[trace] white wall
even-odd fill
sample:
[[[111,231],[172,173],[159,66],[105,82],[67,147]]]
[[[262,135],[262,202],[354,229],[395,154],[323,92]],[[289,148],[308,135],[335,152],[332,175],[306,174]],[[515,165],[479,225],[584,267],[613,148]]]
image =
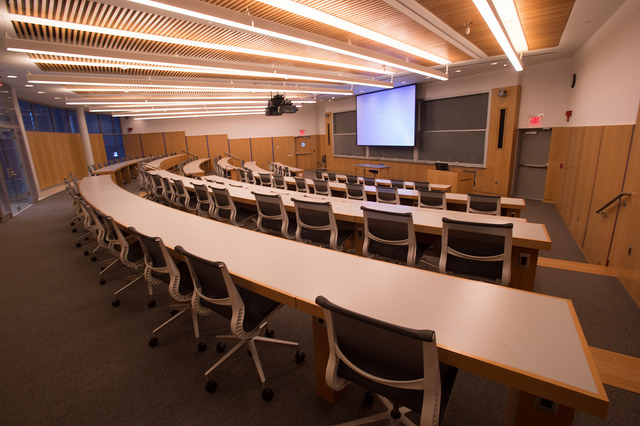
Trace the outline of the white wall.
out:
[[[227,134],[230,139],[275,136],[298,136],[303,129],[306,135],[324,133],[324,121],[318,123],[317,106],[313,104],[306,104],[294,114],[285,114],[278,116],[251,115],[243,116],[215,117],[189,118],[161,120],[144,120],[122,119],[121,123],[124,134],[131,133],[148,133],[161,132],[184,131],[186,136],[199,135]],[[133,129],[130,133],[129,128]]]
[[[615,13],[574,56],[574,66],[577,77],[576,86],[571,93],[570,103],[573,114],[571,121],[572,126],[617,125],[634,124],[637,116],[640,93],[640,0],[627,0]]]

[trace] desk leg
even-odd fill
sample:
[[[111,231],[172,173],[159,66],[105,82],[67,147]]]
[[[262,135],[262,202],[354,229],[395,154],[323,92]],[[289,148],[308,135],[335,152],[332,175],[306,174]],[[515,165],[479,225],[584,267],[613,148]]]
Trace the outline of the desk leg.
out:
[[[316,390],[318,396],[331,403],[335,403],[342,395],[344,391],[336,391],[327,386],[325,378],[325,372],[329,355],[328,337],[324,320],[312,316],[312,321],[314,348],[314,354],[316,382]]]
[[[575,410],[568,407],[555,404],[545,400],[539,401],[537,397],[531,394],[510,387],[505,416],[505,425],[532,426],[542,425],[549,426],[554,426],[571,425],[573,421]]]
[[[511,280],[510,287],[517,288],[522,290],[533,291],[534,287],[537,264],[538,256],[538,250],[536,249],[513,247],[511,259]]]

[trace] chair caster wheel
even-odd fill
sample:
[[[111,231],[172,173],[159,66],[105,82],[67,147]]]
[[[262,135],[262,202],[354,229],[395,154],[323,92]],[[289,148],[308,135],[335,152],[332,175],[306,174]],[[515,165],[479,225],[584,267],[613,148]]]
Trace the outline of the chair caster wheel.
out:
[[[82,244],[78,242],[74,245],[77,247],[81,247],[82,245]]]
[[[151,347],[156,347],[158,344],[158,339],[157,337],[153,337],[149,339],[148,344]]]
[[[214,393],[217,389],[217,382],[213,380],[211,380],[207,382],[205,388],[208,393]]]
[[[306,356],[306,354],[305,352],[301,352],[297,351],[295,355],[295,359],[297,363],[301,363],[305,360]]]
[[[75,229],[72,229],[72,232],[75,233],[77,232],[77,229],[73,228]]]
[[[88,256],[89,254],[89,253],[86,249],[83,254],[85,255],[83,256]]]
[[[105,267],[104,266],[100,266],[100,270],[101,272],[104,271]]]
[[[115,307],[116,307],[120,306],[120,302],[119,299],[114,299],[112,302],[112,306]]]
[[[171,317],[175,316],[178,312],[179,311],[174,309],[170,311],[170,315]]]
[[[105,278],[103,277],[101,277],[99,281],[99,284],[104,285],[106,282]]]
[[[207,346],[206,342],[198,342],[197,347],[199,352],[203,352],[206,351],[207,347]]]
[[[227,346],[225,343],[219,342],[218,344],[217,342],[216,348],[217,352],[221,353],[225,351]]]
[[[274,394],[273,390],[269,388],[265,388],[262,392],[262,398],[266,401],[268,402],[272,400],[274,395]]]
[[[364,394],[364,404],[368,405],[372,405],[374,401],[374,396],[371,392],[367,391]]]
[[[152,299],[148,301],[148,307],[151,308],[155,307],[156,305],[156,303],[154,299]]]
[[[97,261],[97,257],[96,256],[92,256],[91,259],[92,263],[93,262]]]
[[[274,337],[275,331],[272,329],[267,329],[265,332],[265,337],[272,338]]]

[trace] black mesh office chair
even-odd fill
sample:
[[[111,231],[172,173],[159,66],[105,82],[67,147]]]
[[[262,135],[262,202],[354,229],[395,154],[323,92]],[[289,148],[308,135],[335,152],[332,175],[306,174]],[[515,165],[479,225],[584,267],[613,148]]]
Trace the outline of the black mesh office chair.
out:
[[[136,271],[136,273],[128,277],[128,281],[125,285],[115,292],[112,306],[116,307],[120,305],[118,295],[145,277],[142,272],[144,265],[144,255],[139,240],[131,235],[126,236],[120,227],[111,216],[105,216],[105,222],[117,240],[114,244],[120,249],[119,259],[123,265]]]
[[[346,183],[346,194],[348,199],[362,200],[366,200],[366,195],[364,191],[364,188],[362,184],[356,184]]]
[[[455,220],[443,217],[442,240],[439,269],[443,273],[450,273],[460,276],[507,286],[510,281],[511,267],[512,235],[513,223],[505,223],[501,224],[468,222]]]
[[[420,425],[438,425],[442,421],[457,374],[457,369],[439,362],[435,331],[410,329],[369,317],[334,304],[322,296],[318,296],[315,303],[322,306],[326,323],[330,351],[325,376],[328,386],[337,391],[342,390],[348,383],[353,383],[377,394],[389,411],[347,423],[351,425],[372,423],[388,419],[394,424],[413,424],[405,415],[410,410],[420,414]]]
[[[446,197],[446,193],[441,191],[427,191],[419,190],[418,201],[418,206],[428,208],[446,210],[447,208]]]
[[[391,179],[391,187],[401,189],[405,188],[405,184],[404,180],[399,180]]]
[[[417,243],[411,213],[391,212],[373,209],[365,206],[360,206],[364,214],[364,232],[363,255],[369,257],[415,266],[421,259],[427,247]]]
[[[342,250],[344,242],[353,235],[353,232],[345,230],[340,230],[337,225],[330,202],[320,202],[296,199],[292,199],[295,206],[297,227],[295,235],[296,240],[303,242],[311,242],[316,243],[334,250]]]
[[[330,182],[337,182],[337,174],[334,172],[327,172],[327,180]]]
[[[244,226],[250,223],[256,216],[256,212],[236,205],[227,188],[220,188],[212,186],[210,187],[215,204],[215,208],[214,213],[215,219],[228,222],[238,226]]]
[[[310,192],[305,178],[298,177],[294,177],[297,192],[309,193]]]
[[[196,214],[202,217],[215,218],[215,203],[211,194],[207,186],[203,184],[195,184],[194,182],[193,186],[195,191],[197,203],[195,208]]]
[[[371,186],[375,186],[376,184],[376,179],[372,177],[363,177],[363,179],[364,185]]]
[[[260,185],[263,186],[268,187],[272,187],[272,175],[270,174],[264,173],[260,173],[259,175]]]
[[[355,175],[347,174],[346,177],[346,182],[349,183],[355,184],[358,183],[358,177]]]
[[[501,197],[497,195],[471,194],[468,194],[467,203],[467,213],[477,213],[501,216]]]
[[[194,255],[177,245],[176,251],[185,257],[190,273],[195,291],[192,301],[194,308],[199,311],[208,311],[217,313],[229,320],[231,335],[227,336],[218,336],[217,339],[230,339],[238,341],[234,347],[230,350],[205,373],[207,391],[213,394],[217,389],[217,382],[209,379],[209,375],[230,357],[235,352],[247,344],[262,384],[262,398],[269,401],[273,398],[273,391],[266,386],[266,380],[255,343],[257,341],[276,343],[296,347],[295,361],[302,362],[306,355],[299,351],[298,343],[263,337],[259,335],[262,329],[266,328],[268,319],[283,305],[244,288],[236,286],[223,262],[213,262]],[[219,343],[217,349],[222,352],[226,349],[226,345]],[[268,334],[273,335],[272,331]]]
[[[313,179],[314,187],[314,193],[318,195],[331,196],[331,192],[330,187],[328,181],[327,181],[320,179]]]
[[[282,189],[287,189],[287,185],[283,175],[279,174],[273,176],[273,185],[275,188]]]
[[[381,203],[392,204],[400,204],[400,201],[397,188],[395,187],[386,187],[377,185],[376,188],[376,201]]]
[[[281,198],[280,194],[265,194],[252,192],[256,200],[257,212],[258,210],[257,226],[258,230],[262,232],[276,234],[290,239],[294,238],[296,227],[295,219],[291,220],[288,216]]]
[[[414,183],[414,189],[420,191],[427,191],[431,190],[431,186],[429,182],[421,182],[417,181],[415,182]]]
[[[173,179],[173,185],[175,189],[175,196],[174,200],[177,207],[184,209],[192,213],[196,213],[197,200],[192,197],[191,196],[185,186],[183,181],[180,179]]]

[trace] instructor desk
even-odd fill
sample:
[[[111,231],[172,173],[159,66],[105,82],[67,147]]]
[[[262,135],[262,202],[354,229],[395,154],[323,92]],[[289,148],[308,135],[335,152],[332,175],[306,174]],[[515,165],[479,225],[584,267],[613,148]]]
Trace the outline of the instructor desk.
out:
[[[123,227],[133,226],[141,233],[160,237],[169,249],[180,245],[197,256],[216,261],[224,261],[238,284],[319,318],[323,310],[313,302],[319,294],[348,309],[406,327],[436,330],[441,361],[530,394],[552,400],[564,406],[602,417],[606,414],[608,400],[571,301],[389,263],[322,248],[226,224],[171,208],[137,196],[119,187],[107,175],[82,178],[80,189],[82,196],[97,210],[112,217]],[[324,382],[323,362],[328,354],[316,345],[316,383],[319,394],[326,398],[331,395]],[[326,342],[325,331],[314,321],[314,342]],[[247,246],[259,252],[259,256],[249,257]]]

